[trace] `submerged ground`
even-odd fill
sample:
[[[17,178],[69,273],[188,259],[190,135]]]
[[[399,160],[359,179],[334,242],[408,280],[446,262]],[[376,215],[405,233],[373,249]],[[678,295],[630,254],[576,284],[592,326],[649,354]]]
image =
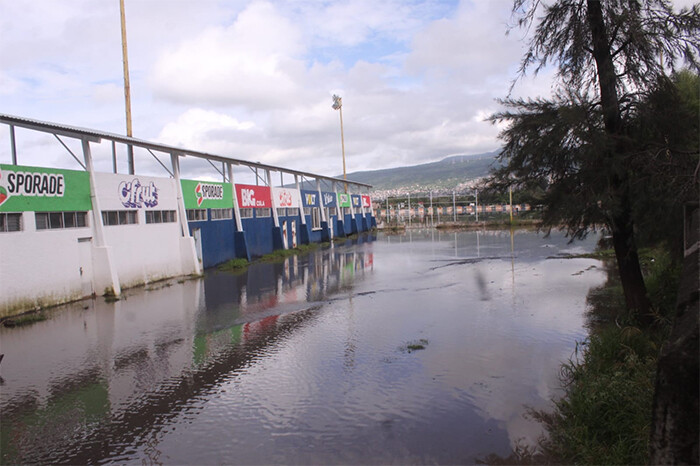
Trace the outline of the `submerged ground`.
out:
[[[0,352],[6,355],[0,366],[1,462],[84,462],[241,463],[471,463],[490,454],[507,456],[517,442],[533,442],[543,432],[540,425],[524,416],[528,408],[545,409],[559,393],[558,369],[587,334],[585,316],[587,291],[605,282],[605,272],[595,259],[563,259],[558,255],[593,251],[596,237],[572,244],[556,231],[549,237],[529,231],[449,232],[410,230],[398,236],[367,235],[276,264],[255,264],[239,275],[210,270],[203,279],[163,282],[128,292],[123,300],[112,303],[99,299],[55,309],[48,320],[23,327],[0,329]]]

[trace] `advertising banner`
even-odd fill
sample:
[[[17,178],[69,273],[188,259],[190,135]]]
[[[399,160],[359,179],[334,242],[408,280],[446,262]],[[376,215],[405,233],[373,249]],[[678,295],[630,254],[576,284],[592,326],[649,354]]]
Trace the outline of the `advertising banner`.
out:
[[[187,180],[183,179],[181,182],[185,207],[187,209],[222,208],[232,208],[233,204],[232,189],[231,184],[227,183],[203,181]]]
[[[295,189],[284,188],[278,187],[273,187],[272,191],[275,201],[275,206],[278,208],[299,208],[299,198],[298,191]]]
[[[359,195],[351,195],[351,198],[353,207],[358,208],[362,207],[361,206],[361,196]]]
[[[236,184],[236,195],[239,207],[242,208],[271,208],[272,206],[270,188],[266,186],[244,185]]]
[[[362,207],[366,208],[370,208],[371,206],[371,201],[370,196],[366,195],[362,195]]]
[[[107,210],[138,209],[168,210],[177,208],[177,186],[175,180],[171,178],[166,178],[136,175],[104,173],[95,173],[95,189],[100,201],[100,209]]]
[[[320,202],[319,195],[318,191],[306,190],[301,190],[302,198],[302,203],[304,207],[320,207]]]
[[[337,207],[337,197],[335,193],[331,192],[322,192],[322,201],[323,207]]]
[[[89,174],[84,171],[80,171],[0,164],[0,212],[43,211],[88,211],[92,209],[90,191]]]
[[[351,206],[350,195],[351,194],[343,193],[338,193],[338,206],[340,207],[344,207],[348,208]]]

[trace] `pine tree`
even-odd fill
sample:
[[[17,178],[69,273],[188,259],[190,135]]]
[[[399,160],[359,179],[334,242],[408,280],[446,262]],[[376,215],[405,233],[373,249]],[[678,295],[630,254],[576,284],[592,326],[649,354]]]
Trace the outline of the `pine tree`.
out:
[[[544,185],[545,223],[551,226],[564,221],[573,235],[582,236],[590,225],[603,222],[610,230],[627,307],[637,313],[640,323],[651,324],[650,306],[640,266],[635,235],[633,186],[635,159],[639,152],[632,131],[640,103],[649,97],[658,84],[683,61],[694,70],[699,70],[700,40],[700,5],[675,12],[670,1],[663,0],[514,0],[513,10],[518,26],[528,29],[535,27],[520,66],[520,77],[533,69],[535,74],[553,64],[557,67],[558,88],[554,98],[533,100],[509,99],[502,101],[509,109],[492,116],[491,120],[511,123],[501,134],[505,144],[501,157],[507,165],[497,172],[494,182],[529,188]]]

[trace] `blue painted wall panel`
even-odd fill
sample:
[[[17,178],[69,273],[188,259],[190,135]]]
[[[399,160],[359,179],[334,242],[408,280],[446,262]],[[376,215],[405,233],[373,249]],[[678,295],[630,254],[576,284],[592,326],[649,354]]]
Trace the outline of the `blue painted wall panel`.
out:
[[[243,228],[245,232],[248,247],[251,257],[258,257],[273,252],[273,221],[272,217],[262,217],[260,218],[250,218],[242,219]]]
[[[188,222],[190,234],[197,228],[201,230],[202,256],[202,267],[207,268],[212,267],[237,257],[237,253],[234,240],[235,222],[233,219],[201,221]]]

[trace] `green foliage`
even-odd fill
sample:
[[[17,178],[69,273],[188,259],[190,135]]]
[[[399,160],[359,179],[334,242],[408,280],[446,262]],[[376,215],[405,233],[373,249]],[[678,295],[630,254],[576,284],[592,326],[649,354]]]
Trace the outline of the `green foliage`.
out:
[[[47,320],[47,315],[43,312],[29,312],[12,318],[5,319],[2,321],[4,326],[9,327],[23,326],[30,325],[34,323],[43,321]]]
[[[296,248],[288,249],[284,249],[276,250],[269,254],[263,256],[258,260],[261,262],[272,262],[272,263],[285,261],[283,260],[287,258],[294,255],[307,253],[317,248],[319,245],[315,243],[307,244],[308,245],[302,244],[298,245]]]
[[[229,272],[245,270],[249,264],[248,260],[241,258],[236,258],[228,261],[218,266],[218,269],[222,271],[229,271]]]
[[[637,238],[641,246],[655,244],[663,241],[667,242],[675,260],[682,259],[683,223],[683,203],[697,199],[697,180],[693,176],[699,161],[700,149],[700,76],[685,70],[669,79],[662,78],[639,106],[630,125],[630,137],[636,150],[627,160],[631,176],[631,190],[633,194],[633,214],[638,230]]]
[[[556,402],[555,414],[534,414],[547,425],[550,436],[542,445],[547,454],[568,463],[583,464],[645,464],[647,459],[648,442],[655,373],[655,346],[638,328],[610,326],[590,338],[581,361],[571,361],[562,367],[563,378],[567,386],[565,397]]]
[[[673,262],[665,247],[641,250],[645,279],[658,325],[647,329],[638,327],[634,316],[626,311],[619,282],[613,278],[606,286],[589,294],[589,303],[592,307],[590,319],[594,322],[589,339],[578,346],[574,358],[562,365],[561,376],[565,391],[564,397],[557,401],[553,413],[533,412],[533,416],[543,422],[550,436],[540,445],[546,455],[565,463],[586,464],[643,464],[647,462],[649,432],[658,353],[671,327],[681,269]]]
[[[514,0],[513,11],[520,27],[535,27],[520,67],[521,76],[534,67],[535,73],[553,64],[557,67],[559,85],[553,99],[505,99],[507,110],[492,116],[492,122],[510,123],[501,134],[506,143],[501,159],[508,165],[497,171],[492,182],[496,187],[512,186],[543,190],[544,224],[552,226],[564,221],[573,237],[584,236],[590,225],[600,223],[607,225],[614,238],[618,266],[627,306],[648,321],[649,304],[637,257],[636,222],[647,220],[647,203],[670,191],[658,178],[677,179],[693,156],[682,149],[690,138],[697,140],[697,130],[681,121],[684,107],[667,103],[662,97],[674,91],[665,73],[682,59],[697,72],[700,52],[700,5],[676,12],[668,0],[556,0],[546,1]],[[679,204],[684,200],[682,189],[669,199]],[[654,178],[654,173],[665,168],[668,176]],[[683,89],[691,88],[683,77]],[[693,94],[676,92],[681,97]],[[664,153],[668,163],[661,162]]]

